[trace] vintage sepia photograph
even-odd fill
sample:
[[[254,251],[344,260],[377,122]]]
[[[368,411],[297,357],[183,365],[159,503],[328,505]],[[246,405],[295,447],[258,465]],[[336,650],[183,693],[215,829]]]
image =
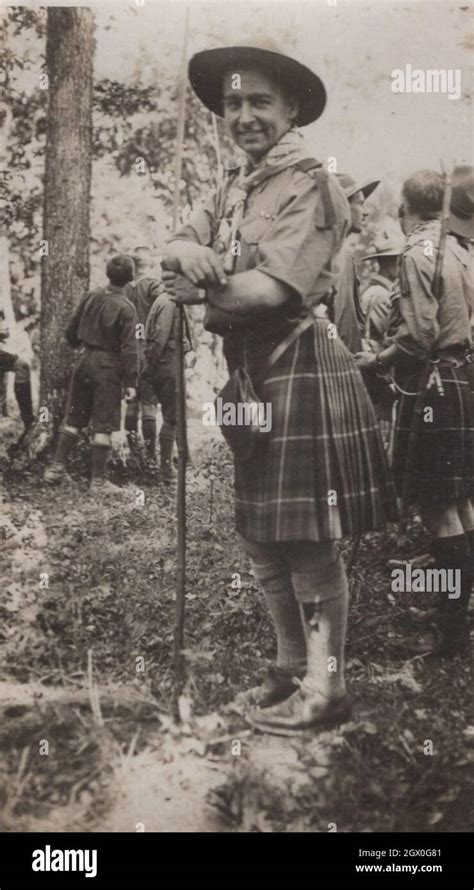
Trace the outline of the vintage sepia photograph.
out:
[[[0,827],[5,849],[18,833],[31,838],[24,886],[66,887],[77,878],[102,878],[99,834],[133,851],[144,833],[309,835],[332,861],[333,887],[427,886],[473,887],[466,862],[458,861],[455,881],[442,843],[474,830],[474,724],[472,658],[474,555],[474,327],[473,6],[460,0],[224,0],[185,2],[98,0],[94,2],[0,3]],[[357,834],[346,883],[337,883],[339,844]],[[297,870],[284,886],[301,887]],[[255,876],[245,886],[268,886]]]

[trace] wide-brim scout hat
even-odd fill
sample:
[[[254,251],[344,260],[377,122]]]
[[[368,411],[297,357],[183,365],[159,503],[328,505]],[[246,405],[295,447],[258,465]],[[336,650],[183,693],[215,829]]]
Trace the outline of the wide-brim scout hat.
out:
[[[326,104],[326,91],[322,81],[317,75],[302,63],[282,53],[272,44],[270,48],[244,45],[217,48],[196,53],[190,60],[188,72],[190,82],[194,91],[204,105],[218,116],[223,117],[223,107],[222,88],[224,75],[228,73],[239,73],[240,70],[255,66],[264,70],[278,83],[284,85],[298,99],[299,109],[295,122],[297,126],[306,126],[320,117]]]
[[[368,198],[380,183],[380,180],[369,181],[364,183],[356,182],[350,175],[342,173],[343,174],[336,174],[340,184],[344,190],[346,197],[348,200],[361,191],[365,199]]]
[[[400,255],[404,249],[405,243],[404,239],[395,235],[389,235],[384,233],[380,238],[376,240],[373,246],[375,251],[362,257],[362,260],[375,259],[382,257],[395,257]]]
[[[454,169],[452,180],[452,192],[450,208],[449,230],[468,239],[474,239],[474,168],[467,166],[461,166]]]

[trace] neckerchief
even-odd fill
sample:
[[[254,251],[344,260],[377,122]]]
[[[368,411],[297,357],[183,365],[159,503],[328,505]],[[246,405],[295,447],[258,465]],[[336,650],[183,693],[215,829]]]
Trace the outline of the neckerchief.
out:
[[[294,127],[279,139],[277,143],[261,158],[257,165],[253,165],[250,160],[240,168],[238,177],[235,183],[229,190],[225,199],[223,216],[219,224],[217,240],[213,248],[223,257],[224,269],[228,274],[233,272],[236,255],[232,251],[233,242],[237,241],[239,230],[245,211],[247,199],[251,189],[267,178],[276,174],[314,155],[306,145],[302,133]]]

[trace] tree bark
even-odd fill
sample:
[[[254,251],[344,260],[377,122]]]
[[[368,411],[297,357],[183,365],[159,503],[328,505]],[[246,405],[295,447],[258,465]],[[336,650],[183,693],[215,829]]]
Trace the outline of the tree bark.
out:
[[[94,17],[91,9],[67,7],[49,7],[47,13],[46,70],[49,79],[43,225],[44,250],[49,251],[42,259],[41,338],[41,388],[40,405],[48,408],[51,433],[61,420],[74,355],[65,340],[65,328],[72,313],[89,288],[89,224],[92,148],[92,104],[94,37]]]

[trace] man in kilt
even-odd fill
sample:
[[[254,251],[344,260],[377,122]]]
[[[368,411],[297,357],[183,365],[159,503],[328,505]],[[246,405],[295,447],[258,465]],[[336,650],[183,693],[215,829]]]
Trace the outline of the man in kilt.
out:
[[[318,119],[325,105],[325,89],[318,76],[300,63],[273,50],[242,46],[203,51],[192,58],[189,69],[191,84],[205,106],[224,118],[231,137],[246,154],[246,163],[228,172],[222,185],[173,237],[165,255],[167,267],[207,290],[207,328],[221,333],[229,370],[245,369],[260,400],[272,408],[272,427],[250,459],[235,458],[235,507],[237,531],[267,600],[277,636],[277,661],[260,687],[249,696],[249,719],[259,730],[291,736],[309,728],[319,730],[348,719],[350,708],[344,677],[344,649],[348,604],[348,586],[343,564],[334,547],[335,540],[380,527],[395,516],[396,507],[375,416],[355,363],[330,322],[315,317],[311,311],[325,299],[333,284],[330,263],[345,237],[350,218],[347,200],[335,177],[328,176],[313,158],[297,128]]]
[[[403,184],[400,216],[407,243],[401,255],[399,295],[394,302],[395,313],[391,321],[391,345],[376,356],[361,353],[356,357],[360,368],[384,371],[393,366],[399,397],[394,444],[393,471],[399,494],[405,506],[416,505],[432,538],[432,550],[436,568],[457,571],[460,581],[458,595],[449,597],[447,590],[440,595],[433,627],[412,641],[413,652],[452,655],[464,651],[469,641],[467,613],[473,577],[474,550],[473,546],[474,446],[474,397],[469,380],[472,364],[472,334],[473,266],[468,250],[450,233],[446,240],[440,294],[432,292],[441,225],[440,220],[443,198],[443,179],[436,171],[424,170],[416,173]],[[458,224],[452,215],[450,229]]]

